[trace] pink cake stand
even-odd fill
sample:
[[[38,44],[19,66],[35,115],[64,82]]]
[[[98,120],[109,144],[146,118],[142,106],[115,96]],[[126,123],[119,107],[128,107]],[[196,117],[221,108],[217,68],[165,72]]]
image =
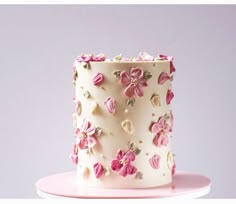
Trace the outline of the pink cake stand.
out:
[[[48,176],[43,178],[37,181],[36,185],[37,193],[40,197],[45,198],[103,198],[101,199],[108,198],[166,198],[176,197],[185,198],[196,198],[201,197],[205,195],[210,192],[210,187],[211,183],[210,179],[202,175],[185,172],[176,172],[173,178],[173,182],[168,185],[160,187],[137,189],[108,189],[86,188],[78,188],[75,183],[76,172],[74,171]]]

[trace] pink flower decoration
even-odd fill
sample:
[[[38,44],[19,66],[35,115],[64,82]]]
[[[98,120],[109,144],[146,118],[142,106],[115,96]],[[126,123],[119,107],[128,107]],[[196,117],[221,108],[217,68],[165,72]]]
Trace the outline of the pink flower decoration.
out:
[[[168,90],[167,93],[166,97],[166,101],[167,105],[169,105],[174,97],[174,93],[170,90]]]
[[[74,144],[73,154],[71,154],[71,158],[73,163],[76,164],[78,164],[78,151],[77,146],[78,145]]]
[[[79,140],[78,145],[80,148],[81,149],[85,149],[94,147],[96,145],[97,141],[95,136],[96,128],[92,126],[91,125],[89,122],[84,119],[83,123],[81,127],[76,129],[76,135],[78,139]]]
[[[158,147],[162,145],[166,146],[168,143],[168,135],[170,127],[169,126],[164,117],[160,117],[158,121],[152,124],[151,128],[151,132],[155,135],[153,139],[153,141],[154,145]]]
[[[104,80],[104,75],[100,73],[97,73],[95,77],[93,79],[93,84],[97,86],[101,84],[102,84],[102,83]]]
[[[109,113],[114,114],[116,110],[116,103],[114,99],[115,98],[109,97],[105,100],[104,104],[106,107]]]
[[[158,80],[158,84],[161,85],[165,83],[166,81],[170,79],[170,77],[166,72],[162,72],[159,76]]]
[[[92,59],[92,55],[84,54],[82,55],[77,57],[76,60],[79,62],[83,62],[87,63],[91,61]]]
[[[146,81],[143,76],[144,74],[141,68],[130,68],[132,69],[128,72],[126,71],[122,71],[120,75],[120,81],[122,84],[122,85],[126,86],[126,87],[123,93],[125,96],[130,97],[135,96],[133,95],[139,96],[143,96],[143,87],[147,86],[148,85]]]
[[[93,167],[94,169],[94,171],[96,178],[99,178],[103,176],[104,174],[104,166],[103,168],[102,164],[98,163],[95,163]]]
[[[154,169],[158,169],[159,167],[160,160],[160,156],[156,155],[153,156],[153,157],[149,159],[149,162],[152,168]]]
[[[92,56],[92,61],[101,62],[101,61],[105,61],[106,59],[105,55],[101,53],[95,56]]]
[[[174,57],[170,56],[162,55],[163,54],[159,55],[159,58],[170,61],[170,74],[173,72],[177,71],[176,70],[173,64]]]
[[[116,156],[116,160],[115,158],[111,163],[111,169],[114,171],[119,171],[119,174],[124,177],[126,177],[128,175],[132,175],[137,172],[137,168],[130,164],[135,160],[135,155],[133,151],[132,150],[128,150],[127,152],[122,151],[124,150],[119,150]]]

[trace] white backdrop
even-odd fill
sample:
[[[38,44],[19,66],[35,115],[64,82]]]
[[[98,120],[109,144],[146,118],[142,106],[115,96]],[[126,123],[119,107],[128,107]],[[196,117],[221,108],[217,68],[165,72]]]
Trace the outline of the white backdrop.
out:
[[[69,158],[74,140],[72,123],[73,103],[74,90],[72,84],[72,64],[75,57],[82,53],[96,53],[104,52],[109,58],[121,53],[126,56],[135,56],[142,50],[154,55],[161,53],[174,56],[177,70],[173,84],[175,95],[172,105],[175,118],[174,135],[172,142],[173,149],[176,155],[177,169],[203,174],[210,177],[212,181],[212,192],[206,197],[215,198],[235,198],[236,171],[235,158],[236,152],[235,148],[236,140],[235,110],[236,98],[235,90],[236,84],[235,78],[236,70],[235,62],[236,44],[236,6],[162,6],[158,5],[142,6],[72,6],[0,6],[0,162],[0,198],[27,198],[37,197],[35,190],[35,182],[40,178],[51,174],[74,170],[75,166],[71,162]]]

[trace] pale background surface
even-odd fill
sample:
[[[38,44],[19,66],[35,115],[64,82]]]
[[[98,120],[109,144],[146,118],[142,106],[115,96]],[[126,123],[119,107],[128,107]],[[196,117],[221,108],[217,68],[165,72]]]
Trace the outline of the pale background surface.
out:
[[[0,6],[0,139],[0,198],[27,198],[37,197],[34,184],[40,178],[51,174],[74,170],[75,166],[71,162],[69,158],[74,140],[72,122],[72,114],[74,107],[72,100],[74,93],[72,82],[72,62],[77,55],[86,52],[98,53],[103,52],[109,57],[122,53],[126,56],[135,56],[141,51],[146,51],[154,55],[161,53],[175,56],[175,65],[177,70],[173,84],[175,95],[172,105],[175,118],[174,135],[172,142],[174,151],[176,155],[177,169],[199,173],[209,176],[212,180],[212,192],[206,197],[215,198],[236,198],[235,186],[236,182],[235,148],[236,140],[235,110],[236,98],[235,90],[236,84],[235,78],[236,70],[235,62],[236,44],[236,6],[97,6]]]

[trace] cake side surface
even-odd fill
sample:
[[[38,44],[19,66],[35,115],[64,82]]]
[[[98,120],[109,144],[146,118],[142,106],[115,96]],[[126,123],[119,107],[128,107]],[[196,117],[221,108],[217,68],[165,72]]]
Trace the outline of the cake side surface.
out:
[[[96,61],[76,60],[74,66],[74,74],[75,96],[74,101],[77,109],[73,115],[75,132],[75,141],[72,159],[77,166],[77,182],[78,186],[104,188],[142,188],[159,186],[167,184],[171,182],[175,167],[170,141],[173,125],[173,117],[170,105],[174,95],[171,89],[171,81],[173,78],[172,62],[167,58],[159,60],[144,61],[108,61],[102,60]]]

